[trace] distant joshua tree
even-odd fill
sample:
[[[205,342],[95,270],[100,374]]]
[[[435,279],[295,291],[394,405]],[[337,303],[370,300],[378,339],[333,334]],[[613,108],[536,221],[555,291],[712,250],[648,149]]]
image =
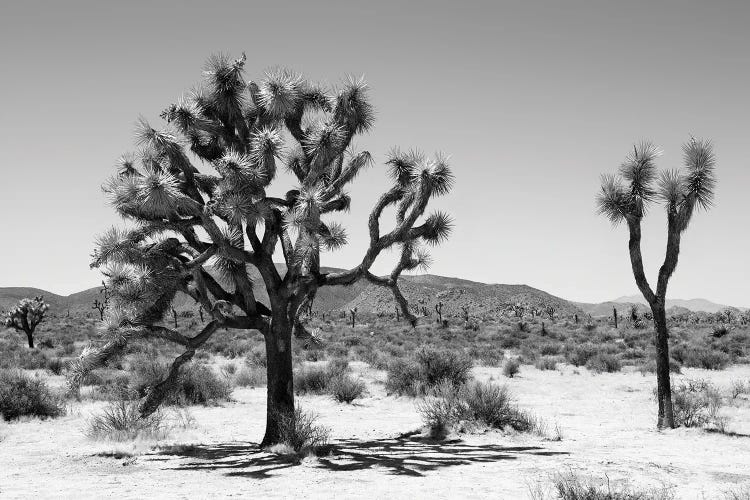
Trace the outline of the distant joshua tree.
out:
[[[102,289],[99,290],[100,296],[101,294],[103,300],[96,299],[93,301],[92,308],[98,311],[100,315],[100,320],[103,320],[105,310],[106,310],[109,305],[109,289],[108,289],[105,281],[102,281]]]
[[[99,238],[92,266],[103,269],[112,292],[111,305],[102,324],[103,344],[82,353],[69,381],[74,387],[87,372],[123,350],[130,339],[146,337],[166,339],[184,347],[184,352],[174,360],[167,377],[150,390],[139,406],[141,415],[152,414],[174,385],[182,367],[211,336],[222,329],[257,330],[264,334],[267,359],[267,419],[263,447],[279,442],[279,421],[294,418],[292,337],[320,342],[305,326],[302,313],[322,286],[350,285],[362,279],[391,290],[405,318],[414,326],[417,322],[397,284],[402,271],[429,265],[429,255],[422,244],[441,244],[451,233],[452,219],[442,212],[425,215],[429,201],[450,191],[454,178],[444,156],[431,159],[417,152],[393,150],[386,160],[393,184],[375,203],[367,221],[369,242],[360,263],[351,269],[332,273],[320,271],[320,252],[345,246],[347,238],[344,228],[329,217],[349,209],[351,202],[346,186],[373,161],[368,151],[355,151],[352,139],[373,127],[374,112],[364,80],[350,79],[336,89],[325,89],[288,70],[271,70],[258,82],[244,80],[245,55],[235,61],[220,55],[208,60],[204,85],[165,109],[161,115],[170,125],[158,131],[141,118],[136,137],[142,152],[121,158],[118,171],[104,187],[117,211],[124,217],[140,223],[132,229],[111,229]],[[200,333],[191,338],[162,324],[178,290],[200,303],[210,319]],[[398,260],[389,276],[379,277],[369,271],[381,252],[398,247]],[[294,176],[296,187],[271,195],[272,182],[280,165]],[[257,301],[251,280],[255,275],[267,290],[269,306]],[[392,206],[396,218],[393,228],[383,230],[380,216]],[[279,273],[272,256],[282,254],[287,270]],[[203,174],[194,166],[203,161],[214,170]]]
[[[706,141],[691,139],[683,148],[685,169],[657,172],[655,162],[659,152],[650,142],[637,145],[620,168],[620,176],[606,174],[602,176],[601,190],[597,197],[598,212],[605,216],[614,224],[625,222],[629,230],[629,252],[633,272],[637,286],[650,306],[655,327],[657,377],[658,427],[675,427],[671,396],[668,347],[668,332],[665,309],[666,296],[668,283],[677,265],[682,233],[686,230],[697,208],[708,209],[712,204],[715,182],[715,160],[712,145]],[[663,203],[667,214],[667,242],[665,259],[659,271],[656,290],[651,288],[644,272],[641,251],[641,221],[646,212],[647,205],[655,201]]]
[[[16,306],[10,311],[5,313],[4,322],[5,327],[14,329],[18,331],[23,331],[27,337],[28,347],[34,349],[34,343],[33,335],[38,325],[43,321],[45,314],[49,308],[48,304],[44,302],[43,296],[38,296],[33,299],[24,298],[20,300]]]

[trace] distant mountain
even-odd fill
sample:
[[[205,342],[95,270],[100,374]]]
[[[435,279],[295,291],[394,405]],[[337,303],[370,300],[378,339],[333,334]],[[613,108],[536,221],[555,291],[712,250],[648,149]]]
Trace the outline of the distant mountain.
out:
[[[443,316],[463,316],[462,308],[467,307],[471,315],[495,315],[507,309],[509,305],[519,302],[525,305],[540,308],[551,305],[555,307],[557,314],[570,315],[583,312],[571,302],[526,285],[486,284],[462,279],[427,274],[415,276],[401,276],[400,288],[413,307],[426,307],[431,313],[438,302],[443,302]],[[347,310],[357,307],[359,312],[388,313],[393,312],[395,304],[391,291],[362,280],[348,287],[340,286],[319,288],[313,308],[318,311]],[[0,288],[0,310],[6,310],[22,298],[38,295],[44,295],[53,312],[96,312],[91,309],[93,301],[99,297],[100,286],[67,296],[62,296],[34,288]],[[175,309],[180,310],[197,308],[191,297],[179,293],[174,302]],[[260,276],[253,280],[256,299],[267,304],[267,295]],[[335,272],[341,269],[323,268],[322,272]],[[279,271],[285,273],[285,266],[277,264]]]
[[[640,312],[649,312],[650,309],[643,297],[638,295],[620,297],[614,300],[596,304],[574,302],[573,304],[592,316],[597,317],[611,316],[613,308],[617,308],[619,314],[625,314],[634,304]],[[703,299],[692,299],[688,300],[678,299],[667,299],[666,305],[667,311],[670,315],[674,315],[692,312],[703,312],[714,313],[728,308],[729,307],[738,311],[743,311],[747,308],[733,307],[719,304]]]
[[[712,313],[718,312],[729,307],[743,311],[748,308],[736,307],[715,303],[706,299],[698,298],[694,299],[667,299],[666,304],[666,308],[677,307],[684,308],[694,312],[700,312],[700,311]],[[624,296],[614,300],[614,302],[622,302],[646,304],[645,299],[640,295],[633,295],[629,296]]]

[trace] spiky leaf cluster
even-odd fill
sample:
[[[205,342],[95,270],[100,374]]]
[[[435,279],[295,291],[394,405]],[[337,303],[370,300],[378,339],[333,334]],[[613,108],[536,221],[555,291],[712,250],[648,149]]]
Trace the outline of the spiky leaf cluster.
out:
[[[658,172],[654,162],[661,152],[650,143],[644,142],[637,145],[621,166],[619,175],[604,174],[601,179],[601,188],[596,200],[598,212],[606,217],[615,225],[623,221],[640,220],[651,203],[658,202],[664,205],[670,218],[674,220],[679,231],[685,231],[696,208],[709,209],[713,199],[715,184],[715,159],[711,143],[704,140],[692,139],[683,146],[684,166],[683,170],[669,170]]]

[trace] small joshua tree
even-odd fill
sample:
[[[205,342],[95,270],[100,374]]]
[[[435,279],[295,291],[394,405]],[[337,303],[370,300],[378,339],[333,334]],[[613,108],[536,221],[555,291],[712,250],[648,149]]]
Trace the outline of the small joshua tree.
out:
[[[633,152],[621,166],[619,178],[609,174],[602,176],[601,190],[597,198],[599,213],[605,216],[614,224],[625,222],[629,230],[629,251],[632,269],[637,286],[650,306],[655,327],[657,377],[658,427],[675,427],[671,396],[668,347],[668,333],[665,306],[668,283],[677,265],[682,233],[686,230],[696,209],[708,209],[712,204],[715,182],[714,170],[715,160],[711,144],[706,141],[691,139],[683,148],[685,169],[657,172],[655,164],[659,151],[649,143],[643,143],[634,147]],[[667,219],[667,241],[665,258],[658,275],[656,290],[652,289],[645,275],[641,252],[641,221],[645,215],[647,206],[654,201],[662,203],[666,209]]]
[[[401,321],[400,320],[400,310],[397,304],[395,307],[394,305],[395,314],[397,322]]]
[[[109,305],[109,291],[105,281],[102,281],[102,289],[99,290],[100,295],[102,295],[103,300],[94,299],[93,303],[92,308],[98,311],[100,315],[100,320],[103,320],[105,310],[106,310]]]
[[[12,328],[18,331],[22,331],[27,335],[28,348],[34,348],[34,343],[33,334],[38,325],[43,321],[45,314],[49,308],[49,304],[45,303],[42,296],[38,296],[33,299],[24,298],[10,311],[5,314],[4,325],[8,328]]]
[[[550,320],[554,320],[555,308],[555,307],[551,305],[547,305],[549,306],[546,306],[545,311],[549,317]]]
[[[435,310],[438,316],[437,320],[439,324],[443,323],[442,313],[443,305],[442,301],[439,301],[435,306]]]
[[[391,290],[404,316],[412,326],[417,322],[397,284],[401,273],[430,263],[424,244],[439,244],[449,236],[452,220],[444,213],[425,214],[429,201],[450,191],[454,179],[444,156],[431,159],[417,152],[392,151],[386,158],[393,184],[375,203],[367,221],[368,242],[360,263],[347,271],[323,272],[320,266],[320,253],[346,245],[346,230],[330,217],[348,209],[352,201],[345,189],[373,160],[368,152],[355,150],[352,139],[372,128],[375,115],[363,80],[349,79],[337,89],[323,88],[288,70],[272,70],[259,82],[244,79],[245,55],[235,61],[223,56],[212,57],[207,64],[204,85],[166,108],[161,115],[169,125],[160,131],[141,119],[137,132],[140,154],[123,156],[116,174],[104,187],[119,214],[137,223],[132,229],[112,229],[99,238],[92,265],[103,270],[112,294],[111,305],[101,326],[104,342],[83,352],[71,371],[70,386],[78,385],[87,372],[123,351],[130,339],[163,338],[185,348],[174,361],[167,377],[150,390],[138,407],[142,416],[151,415],[174,386],[181,368],[212,335],[225,329],[260,331],[264,338],[267,363],[266,431],[261,445],[273,445],[280,441],[280,423],[294,417],[292,337],[315,343],[321,342],[306,326],[303,311],[322,286],[351,285],[362,279]],[[189,337],[162,324],[178,290],[201,304],[210,320],[198,335]],[[382,278],[369,271],[383,251],[397,247],[399,256],[391,274]],[[280,186],[273,184],[278,167],[286,168],[296,184],[274,194]],[[392,207],[396,222],[391,229],[383,229],[382,215]],[[257,302],[255,287],[264,286],[269,303]],[[201,161],[213,169],[203,174],[196,166]],[[283,270],[275,265],[273,256],[284,258]]]
[[[355,328],[357,311],[357,307],[350,309],[350,314],[351,324],[352,328]]]
[[[618,327],[618,312],[616,308],[616,307],[613,306],[613,314],[614,328],[617,329]]]

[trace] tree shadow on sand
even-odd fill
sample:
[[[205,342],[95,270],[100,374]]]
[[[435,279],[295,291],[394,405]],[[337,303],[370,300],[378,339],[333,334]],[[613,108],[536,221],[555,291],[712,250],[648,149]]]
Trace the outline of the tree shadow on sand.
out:
[[[521,456],[546,456],[567,455],[567,452],[549,451],[537,446],[503,446],[494,444],[470,445],[459,439],[437,441],[416,436],[412,433],[393,438],[369,440],[347,439],[337,440],[330,448],[330,452],[317,458],[313,466],[337,472],[380,468],[387,474],[420,477],[423,473],[447,467],[477,463],[487,463],[517,459]],[[150,455],[149,460],[171,462],[177,457],[181,463],[169,469],[184,470],[223,471],[229,476],[242,476],[260,479],[272,477],[272,472],[300,464],[300,458],[271,454],[259,449],[257,444],[249,442],[234,442],[206,445],[171,446],[159,449]]]

